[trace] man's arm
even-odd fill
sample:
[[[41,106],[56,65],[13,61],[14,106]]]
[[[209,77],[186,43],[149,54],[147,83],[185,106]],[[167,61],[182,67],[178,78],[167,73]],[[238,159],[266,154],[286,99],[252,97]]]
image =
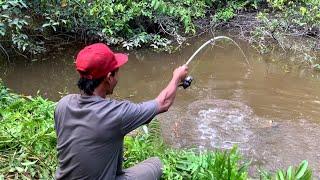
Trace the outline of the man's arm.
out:
[[[158,113],[166,112],[173,103],[175,98],[177,89],[179,84],[184,80],[187,75],[188,71],[188,67],[185,65],[179,67],[174,70],[172,79],[171,80],[165,89],[163,89],[155,100],[157,101],[158,105]]]
[[[133,103],[126,101],[121,102],[121,110],[118,112],[121,112],[121,132],[125,135],[143,124],[149,123],[155,115],[167,111],[172,104],[174,100],[179,83],[186,77],[187,73],[187,66],[182,66],[174,70],[172,79],[166,88],[162,90],[158,97],[154,100],[149,101],[138,104]]]

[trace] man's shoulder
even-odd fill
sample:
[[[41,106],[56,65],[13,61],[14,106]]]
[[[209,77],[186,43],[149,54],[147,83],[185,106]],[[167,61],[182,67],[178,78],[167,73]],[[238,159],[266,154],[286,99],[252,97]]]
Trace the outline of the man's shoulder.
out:
[[[129,104],[131,104],[133,103],[127,100],[120,100],[109,98],[105,98],[107,99],[97,96],[83,96],[79,94],[69,94],[63,97],[58,101],[58,105],[61,104],[72,104],[76,103],[85,105],[86,104],[96,105],[101,106],[101,105],[112,106],[121,106]]]
[[[70,101],[73,101],[80,98],[78,97],[81,95],[77,94],[69,94],[65,96],[60,99],[57,104],[56,107],[57,108],[61,106],[64,106],[70,103]]]
[[[60,103],[68,101],[71,99],[77,98],[78,99],[80,95],[78,94],[69,94],[61,98],[58,102],[58,104],[62,104]]]
[[[103,103],[105,103],[105,105],[110,106],[108,107],[114,108],[126,106],[126,105],[131,103],[130,101],[126,100],[120,100],[109,98],[106,99],[105,98]]]

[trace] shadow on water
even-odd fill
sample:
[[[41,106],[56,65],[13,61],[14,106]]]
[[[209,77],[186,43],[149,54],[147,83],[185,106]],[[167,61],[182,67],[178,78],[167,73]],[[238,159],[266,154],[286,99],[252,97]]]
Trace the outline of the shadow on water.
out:
[[[296,164],[305,159],[309,161],[316,177],[320,177],[320,151],[318,150],[320,133],[320,85],[318,75],[303,69],[289,61],[295,56],[285,55],[279,51],[267,56],[262,56],[258,54],[244,43],[239,42],[250,62],[252,67],[249,71],[239,49],[229,42],[220,42],[214,47],[207,48],[197,55],[197,61],[190,64],[190,71],[195,80],[190,88],[186,90],[179,90],[175,104],[168,112],[157,117],[161,123],[162,131],[165,141],[174,147],[195,147],[201,149],[212,149],[219,148],[228,149],[235,145],[242,151],[247,159],[252,159],[253,166],[250,172],[252,176],[258,167],[270,170],[281,168]],[[51,54],[46,61],[42,59],[29,63],[19,59],[14,59],[15,64],[5,65],[4,59],[0,68],[2,78],[8,87],[19,93],[27,95],[36,95],[39,89],[41,95],[57,101],[63,93],[78,93],[76,85],[78,76],[74,68],[74,55],[81,48],[71,48],[57,54]],[[203,36],[181,51],[172,54],[151,52],[150,50],[142,50],[130,52],[129,61],[120,71],[120,80],[114,96],[128,99],[137,102],[150,99],[156,97],[169,80],[175,67],[184,64],[194,51],[209,38]]]

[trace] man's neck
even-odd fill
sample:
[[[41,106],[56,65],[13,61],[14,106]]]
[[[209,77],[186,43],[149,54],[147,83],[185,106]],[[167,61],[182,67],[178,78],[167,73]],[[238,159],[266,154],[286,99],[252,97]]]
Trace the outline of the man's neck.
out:
[[[104,93],[99,93],[93,92],[93,95],[96,96],[100,96],[102,98],[106,98],[106,94]]]

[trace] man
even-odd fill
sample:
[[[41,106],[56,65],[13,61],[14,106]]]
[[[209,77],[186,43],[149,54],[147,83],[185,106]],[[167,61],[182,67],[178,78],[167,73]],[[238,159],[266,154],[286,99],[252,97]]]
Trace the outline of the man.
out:
[[[167,111],[174,101],[178,85],[187,76],[187,66],[182,66],[174,70],[172,78],[168,85],[155,99],[139,104],[135,104],[128,101],[119,101],[111,99],[106,99],[106,95],[112,94],[115,87],[118,81],[118,72],[120,67],[126,63],[128,59],[127,55],[114,53],[104,44],[98,43],[86,47],[79,52],[76,59],[76,68],[80,75],[78,86],[82,94],[75,94],[67,95],[58,102],[54,115],[55,119],[55,127],[57,135],[57,145],[59,164],[56,174],[56,179],[146,179],[160,179],[162,172],[162,164],[159,158],[150,158],[130,168],[122,170],[123,152],[123,144],[124,136],[141,125],[149,123],[157,114]]]

